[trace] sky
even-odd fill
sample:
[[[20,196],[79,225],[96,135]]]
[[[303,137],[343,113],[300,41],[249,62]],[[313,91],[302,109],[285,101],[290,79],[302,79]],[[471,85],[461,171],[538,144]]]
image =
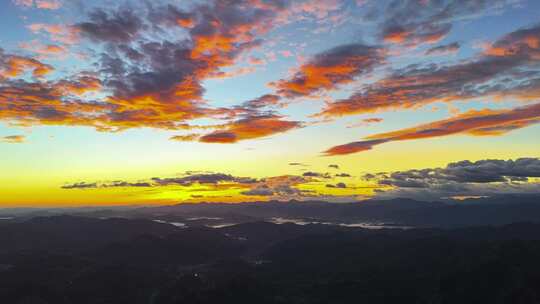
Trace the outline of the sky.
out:
[[[507,193],[540,193],[540,1],[529,0],[196,0],[116,1],[50,0],[0,0],[0,207],[41,206],[146,205],[183,203],[288,200],[315,200],[343,202],[404,197],[426,200],[489,196]]]

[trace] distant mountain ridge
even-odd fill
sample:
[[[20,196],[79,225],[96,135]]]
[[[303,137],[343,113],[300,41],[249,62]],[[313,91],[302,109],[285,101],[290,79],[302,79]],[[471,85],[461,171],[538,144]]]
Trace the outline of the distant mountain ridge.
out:
[[[244,217],[256,220],[266,220],[277,217],[316,219],[320,221],[343,222],[379,222],[406,226],[427,227],[459,227],[479,225],[502,225],[517,222],[540,221],[540,195],[502,195],[497,197],[458,200],[446,200],[435,202],[428,202],[409,199],[374,200],[350,203],[331,203],[319,201],[294,201],[282,202],[278,201],[242,203],[236,204],[211,203],[189,204],[134,209],[125,214],[141,216],[157,216],[164,214],[185,217],[192,215],[215,217]]]
[[[296,219],[306,219],[307,221],[351,224],[360,223],[379,223],[389,225],[423,227],[460,227],[480,225],[503,225],[517,222],[540,221],[540,195],[523,195],[510,194],[484,198],[472,198],[461,200],[448,199],[434,202],[430,202],[399,198],[388,200],[370,200],[348,203],[332,203],[321,201],[282,201],[231,203],[187,203],[165,206],[148,207],[89,209],[47,209],[39,210],[31,209],[27,214],[20,210],[15,214],[3,213],[0,209],[0,214],[7,217],[12,216],[17,220],[45,215],[67,214],[103,218],[117,217],[130,218],[157,219],[169,222],[176,222],[193,226],[219,226],[258,221],[270,221],[275,218]],[[14,220],[1,220],[1,225]]]

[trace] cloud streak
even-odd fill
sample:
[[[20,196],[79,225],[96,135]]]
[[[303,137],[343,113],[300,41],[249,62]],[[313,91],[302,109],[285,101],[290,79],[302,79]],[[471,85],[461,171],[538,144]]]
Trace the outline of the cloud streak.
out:
[[[299,128],[303,125],[297,121],[293,121],[283,120],[282,117],[274,115],[264,115],[262,116],[252,116],[235,121],[227,125],[223,130],[219,130],[200,137],[198,141],[208,143],[233,143],[244,140],[261,138],[289,131],[293,129]]]
[[[425,55],[437,55],[437,56],[454,54],[458,52],[459,51],[461,46],[458,42],[454,42],[452,43],[433,47],[429,49],[425,52]]]
[[[13,144],[23,143],[26,142],[26,137],[23,135],[12,135],[8,136],[0,137],[0,142],[8,143]]]
[[[329,156],[336,155],[342,155],[371,150],[374,146],[390,142],[419,139],[431,138],[459,134],[463,134],[475,136],[495,136],[505,134],[511,131],[529,126],[535,124],[540,123],[540,103],[506,110],[491,110],[487,109],[478,111],[474,110],[453,117],[448,119],[421,125],[392,132],[383,133],[369,136],[363,141],[359,141],[333,147],[325,151],[324,154]]]
[[[50,10],[55,10],[59,9],[62,5],[62,3],[58,0],[13,0],[13,3],[18,6],[23,7],[30,8],[34,8]]]

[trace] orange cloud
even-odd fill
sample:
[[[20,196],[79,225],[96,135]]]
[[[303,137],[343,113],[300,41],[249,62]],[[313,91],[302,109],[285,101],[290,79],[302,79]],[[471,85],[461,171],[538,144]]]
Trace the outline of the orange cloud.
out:
[[[54,10],[59,9],[62,5],[61,1],[55,0],[13,0],[14,4],[25,7],[32,8],[32,7],[42,9]]]
[[[298,72],[289,80],[281,80],[273,84],[276,88],[279,94],[288,97],[308,96],[323,90],[331,90],[336,88],[340,85],[352,82],[356,76],[370,72],[375,66],[383,60],[384,55],[384,51],[378,48],[367,46],[360,44],[351,44],[337,47],[316,56],[311,60],[300,67]]]
[[[38,78],[51,72],[52,67],[30,58],[2,54],[0,75],[10,81],[0,83],[0,97],[7,102],[0,105],[0,119],[24,125],[38,124],[75,125],[91,126],[101,131],[117,131],[129,128],[148,127],[175,130],[183,130],[193,128],[186,122],[197,118],[236,119],[213,127],[235,134],[233,141],[264,136],[285,131],[296,126],[297,122],[284,121],[274,116],[261,117],[255,110],[216,108],[209,108],[203,98],[204,90],[202,83],[206,80],[215,77],[230,77],[251,72],[253,67],[227,71],[246,51],[259,46],[261,42],[257,37],[273,28],[277,15],[285,11],[287,3],[253,0],[243,0],[232,3],[228,1],[218,1],[212,4],[195,5],[188,11],[169,5],[144,8],[147,12],[143,14],[128,6],[114,10],[92,10],[82,22],[71,25],[36,23],[27,26],[35,34],[47,34],[51,40],[64,44],[72,44],[84,38],[91,42],[99,44],[101,55],[96,64],[97,73],[49,81],[10,80],[29,72]],[[183,27],[187,36],[160,42],[138,40],[141,36],[178,30],[179,26]],[[38,48],[27,45],[29,49],[42,55],[61,52],[63,45],[44,45]],[[44,7],[55,1],[35,0],[30,4]],[[99,101],[89,100],[88,92],[100,92]],[[249,112],[250,118],[239,119],[237,115],[245,115]],[[269,126],[258,125],[258,121]]]
[[[229,71],[220,71],[208,77],[211,78],[224,79],[237,77],[245,75],[250,74],[256,71],[256,67],[244,67]]]
[[[57,24],[33,23],[28,26],[28,29],[35,34],[41,33],[45,33],[49,35],[51,40],[54,41],[67,44],[73,44],[79,41],[79,33],[78,29],[72,26]]]
[[[234,143],[243,140],[259,138],[268,136],[279,133],[282,133],[301,126],[300,122],[282,120],[281,117],[273,115],[250,117],[235,121],[226,126],[223,130],[216,131],[200,137],[199,141],[209,143]]]
[[[372,124],[379,123],[383,121],[383,119],[381,118],[368,118],[364,119],[359,122],[348,125],[347,128],[363,127],[368,126]]]
[[[50,57],[59,57],[67,53],[67,49],[63,46],[50,44],[43,44],[36,40],[32,40],[31,42],[25,42],[20,44],[19,47],[22,49],[38,54],[38,59],[42,59]]]
[[[538,98],[538,84],[530,79],[517,79],[520,69],[525,69],[536,66],[540,60],[540,49],[534,38],[540,39],[540,25],[531,28],[519,30],[509,34],[499,40],[481,56],[476,59],[469,61],[447,66],[440,66],[436,65],[422,66],[412,65],[404,69],[396,71],[391,75],[373,84],[367,86],[347,98],[328,104],[318,116],[329,117],[376,112],[384,110],[403,108],[413,108],[440,101],[445,102],[469,99],[482,96],[495,98],[514,97],[529,99],[534,96]]]
[[[20,76],[27,72],[31,72],[34,77],[38,78],[43,76],[55,70],[52,66],[45,64],[35,59],[21,56],[11,55],[5,54],[0,48],[0,77],[12,78]]]
[[[10,135],[12,136],[8,136],[0,137],[0,141],[6,143],[23,143],[26,141],[26,137],[23,135]]]
[[[288,50],[284,50],[280,52],[282,56],[288,58],[293,56],[292,52]]]
[[[244,106],[252,109],[257,109],[263,107],[274,105],[277,105],[281,99],[279,96],[271,94],[266,94],[264,95],[259,97],[255,99],[248,101],[244,104]]]
[[[257,57],[251,56],[250,58],[249,56],[248,62],[249,64],[254,65],[262,65],[266,63],[263,59]]]
[[[540,123],[540,103],[506,110],[491,110],[487,109],[478,111],[474,110],[453,117],[448,119],[421,125],[396,131],[369,136],[363,141],[354,142],[343,145],[333,147],[323,152],[327,155],[341,155],[371,150],[374,146],[388,142],[408,140],[429,138],[445,136],[456,134],[465,134],[475,136],[493,136],[505,134],[513,130],[523,128],[535,124]]]
[[[21,125],[41,124],[46,125],[77,125],[92,126],[101,130],[107,127],[109,123],[108,113],[113,110],[113,106],[104,102],[86,101],[81,100],[77,97],[85,92],[99,89],[99,80],[86,76],[81,76],[73,79],[66,79],[55,82],[51,81],[29,82],[19,79],[8,79],[0,83],[0,98],[3,102],[0,106],[0,119]]]
[[[194,134],[181,135],[177,135],[170,137],[170,140],[175,141],[193,141],[197,140],[200,136],[199,134],[192,133]]]
[[[240,112],[234,109],[213,109],[206,107],[203,97],[204,91],[202,84],[205,79],[231,77],[253,72],[253,67],[242,68],[229,71],[223,69],[233,66],[238,58],[246,51],[259,45],[256,35],[269,30],[272,26],[271,22],[280,8],[268,2],[264,8],[256,9],[248,5],[251,1],[241,1],[233,4],[220,1],[211,6],[205,5],[195,6],[192,11],[186,12],[171,5],[149,9],[148,20],[128,8],[116,12],[95,11],[89,15],[89,20],[74,25],[80,35],[93,41],[106,44],[109,52],[104,53],[100,61],[101,73],[108,79],[103,85],[105,89],[113,93],[104,100],[112,109],[100,118],[100,122],[114,130],[139,127],[151,127],[175,130],[186,128],[186,121],[202,117],[215,118],[232,118]],[[189,40],[183,38],[177,41],[166,41],[162,43],[146,42],[131,45],[127,43],[138,39],[140,35],[153,31],[158,26],[164,26],[159,30],[176,29],[180,20],[190,20],[190,26],[186,28]],[[149,27],[150,20],[155,27]]]
[[[55,86],[65,94],[69,94],[81,96],[89,92],[98,91],[102,88],[102,84],[100,80],[94,77],[90,76],[81,76],[73,80],[60,80]]]
[[[57,54],[65,52],[65,48],[61,47],[62,46],[52,45],[46,45],[41,51],[45,53],[46,54]]]
[[[427,25],[423,27],[417,27],[415,26],[410,28],[396,27],[387,28],[383,35],[383,39],[385,42],[397,44],[404,44],[412,46],[415,46],[422,43],[427,43],[431,44],[436,43],[443,39],[450,31],[451,27],[447,25],[443,26]]]
[[[504,57],[527,56],[534,60],[540,60],[540,39],[539,28],[537,25],[536,27],[519,30],[512,33],[495,42],[494,44],[488,45],[484,52],[486,56]]]
[[[35,5],[37,8],[54,10],[57,9],[59,9],[62,5],[60,1],[54,0],[35,0]]]
[[[383,34],[383,40],[387,42],[396,43],[403,43],[414,33],[411,31],[407,31],[403,28],[394,28],[394,29],[390,31],[390,30]]]

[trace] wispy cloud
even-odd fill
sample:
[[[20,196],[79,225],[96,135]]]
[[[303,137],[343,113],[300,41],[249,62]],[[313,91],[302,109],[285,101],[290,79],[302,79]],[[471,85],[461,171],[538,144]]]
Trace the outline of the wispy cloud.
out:
[[[454,42],[452,43],[433,47],[429,49],[424,53],[427,55],[439,55],[437,56],[444,55],[448,55],[453,54],[458,52],[460,48],[460,44],[458,42]]]
[[[19,143],[23,143],[26,141],[26,137],[23,135],[12,135],[8,136],[0,137],[0,141],[6,143],[16,144]]]
[[[374,146],[390,142],[438,137],[456,134],[465,134],[475,136],[492,136],[501,135],[516,129],[523,128],[535,124],[540,123],[540,103],[527,106],[504,110],[491,110],[487,109],[478,111],[475,110],[463,113],[451,118],[396,131],[372,135],[367,137],[365,141],[359,141],[333,147],[323,152],[327,155],[342,155],[371,150]]]
[[[50,10],[55,10],[59,9],[62,5],[62,2],[58,0],[13,0],[13,3],[18,6],[29,8],[34,8]]]

